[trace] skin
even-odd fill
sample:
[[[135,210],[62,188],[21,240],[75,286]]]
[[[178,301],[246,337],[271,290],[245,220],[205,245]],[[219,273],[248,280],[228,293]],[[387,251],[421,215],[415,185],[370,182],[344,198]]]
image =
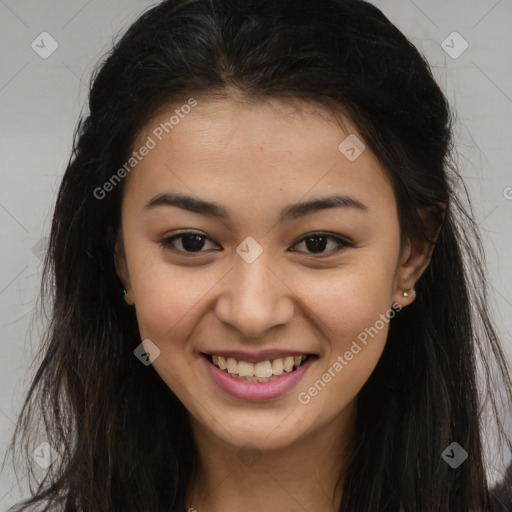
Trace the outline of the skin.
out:
[[[302,405],[296,397],[324,375],[364,329],[370,327],[397,302],[404,308],[414,300],[414,293],[404,298],[403,290],[412,289],[429,262],[428,245],[418,240],[407,241],[401,251],[397,209],[392,186],[381,164],[367,147],[357,159],[351,162],[337,148],[350,132],[362,137],[346,117],[342,128],[330,112],[306,103],[252,102],[231,95],[223,99],[199,99],[198,104],[127,176],[122,205],[122,227],[117,247],[116,267],[127,292],[125,300],[135,308],[142,339],[150,339],[160,350],[153,367],[187,408],[200,456],[200,468],[188,490],[187,507],[210,512],[244,510],[250,502],[252,511],[326,511],[340,508],[341,491],[334,488],[349,451],[348,443],[354,434],[357,395],[378,362],[384,347],[389,326],[388,322],[310,402]],[[230,349],[252,351],[278,347],[319,356],[296,387],[278,399],[255,402],[232,398],[217,387],[204,368],[199,352]],[[230,219],[219,219],[164,205],[147,211],[143,207],[157,194],[174,191],[217,202],[232,211]],[[286,205],[343,192],[364,204],[367,209],[330,208],[278,223],[278,214]],[[166,248],[159,243],[182,230],[193,230],[206,237],[201,252],[186,252],[179,238]],[[351,240],[356,247],[341,247],[332,239],[318,253],[301,239],[319,231]],[[262,253],[249,264],[235,250],[250,235],[262,247]],[[133,146],[139,148],[159,123],[169,118],[168,112],[146,124]],[[237,452],[250,443],[258,457],[256,464],[246,464]]]

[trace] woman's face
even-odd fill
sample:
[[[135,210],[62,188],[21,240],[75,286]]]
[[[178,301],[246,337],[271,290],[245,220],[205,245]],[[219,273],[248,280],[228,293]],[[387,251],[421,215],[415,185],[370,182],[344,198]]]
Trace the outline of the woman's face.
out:
[[[277,101],[252,104],[225,99],[200,101],[192,108],[182,108],[169,124],[176,107],[147,125],[137,138],[138,163],[128,176],[122,204],[122,233],[126,258],[117,258],[118,270],[127,290],[126,301],[135,306],[141,337],[153,358],[154,345],[161,351],[152,363],[156,371],[187,408],[197,428],[237,447],[250,443],[262,450],[283,447],[334,424],[344,424],[359,392],[379,360],[385,343],[394,300],[405,306],[413,299],[402,297],[402,289],[412,288],[420,270],[415,267],[410,246],[401,253],[397,210],[392,186],[370,148],[360,148],[327,112],[309,107],[299,109]],[[291,371],[302,355],[309,356],[296,371]],[[269,382],[254,382],[257,377]]]

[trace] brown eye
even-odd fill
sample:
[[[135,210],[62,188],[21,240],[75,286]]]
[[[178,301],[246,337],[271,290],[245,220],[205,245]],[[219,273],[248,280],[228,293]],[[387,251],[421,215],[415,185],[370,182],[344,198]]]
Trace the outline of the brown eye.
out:
[[[193,232],[184,232],[165,239],[160,242],[160,243],[163,248],[172,250],[178,252],[187,253],[206,252],[202,250],[208,237],[204,235]],[[182,246],[177,248],[175,244],[176,240],[181,240],[180,245]]]
[[[301,244],[305,244],[306,249],[312,253],[310,254],[322,254],[340,250],[347,247],[356,247],[353,243],[336,236],[322,233],[312,233],[301,239],[297,245]],[[329,243],[329,241],[334,241],[335,245],[334,249],[326,251],[325,250]]]

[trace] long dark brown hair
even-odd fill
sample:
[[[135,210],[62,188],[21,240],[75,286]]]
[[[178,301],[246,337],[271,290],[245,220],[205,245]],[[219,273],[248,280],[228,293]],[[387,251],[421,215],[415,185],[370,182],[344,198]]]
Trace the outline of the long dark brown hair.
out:
[[[37,359],[37,369],[22,410],[10,448],[20,447],[18,467],[33,477],[34,422],[41,417],[47,441],[59,455],[33,493],[35,497],[10,509],[22,512],[28,504],[45,503],[44,511],[88,512],[185,511],[185,489],[194,471],[198,458],[184,407],[151,366],[142,365],[132,352],[141,342],[133,308],[126,306],[114,264],[114,246],[119,227],[123,182],[100,200],[93,194],[128,160],[137,133],[162,106],[191,98],[203,99],[237,92],[254,101],[274,99],[306,101],[349,116],[392,179],[399,213],[402,241],[418,235],[431,236],[431,226],[442,226],[429,267],[417,283],[417,299],[391,320],[387,343],[379,363],[359,394],[355,448],[344,485],[341,512],[463,512],[490,511],[491,499],[484,458],[482,416],[485,399],[501,435],[506,436],[500,414],[502,403],[512,404],[510,372],[490,318],[482,246],[454,157],[452,130],[454,116],[423,55],[376,7],[362,0],[166,0],[146,11],[124,34],[92,77],[88,113],[81,118],[75,133],[74,147],[57,196],[41,291],[41,302],[51,306],[48,325]],[[454,441],[467,451],[469,460],[453,470],[440,455]],[[477,361],[482,366],[482,379],[477,386]]]

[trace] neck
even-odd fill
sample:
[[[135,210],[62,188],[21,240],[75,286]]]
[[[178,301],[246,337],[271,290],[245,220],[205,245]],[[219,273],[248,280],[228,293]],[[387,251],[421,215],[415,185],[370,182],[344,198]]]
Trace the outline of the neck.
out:
[[[254,446],[234,446],[221,440],[192,419],[194,436],[199,454],[198,470],[191,480],[187,492],[187,511],[231,512],[249,509],[254,512],[305,512],[335,512],[340,510],[344,478],[340,478],[345,469],[350,450],[349,441],[353,438],[355,422],[355,400],[327,425],[323,425],[321,429],[311,432],[287,445],[273,450],[260,451]]]

